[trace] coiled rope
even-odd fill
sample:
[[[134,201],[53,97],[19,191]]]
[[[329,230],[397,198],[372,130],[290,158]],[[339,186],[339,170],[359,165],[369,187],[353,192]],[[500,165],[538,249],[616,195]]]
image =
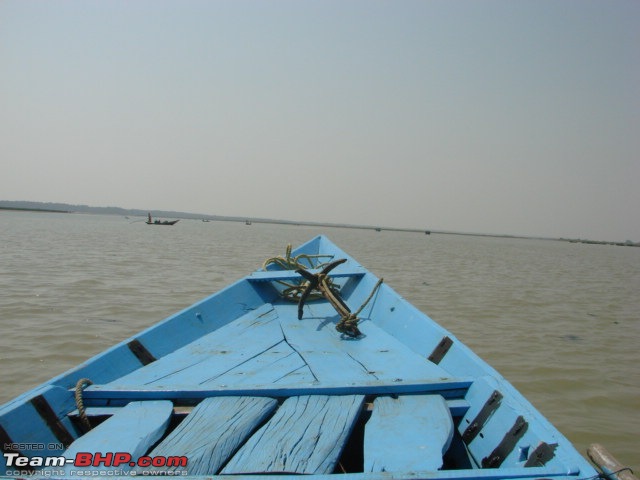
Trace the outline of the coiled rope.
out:
[[[88,432],[92,428],[86,413],[86,409],[84,405],[82,393],[84,389],[93,383],[90,379],[86,378],[82,378],[78,380],[75,389],[75,399],[77,408],[79,413],[79,417],[83,426],[85,427]]]

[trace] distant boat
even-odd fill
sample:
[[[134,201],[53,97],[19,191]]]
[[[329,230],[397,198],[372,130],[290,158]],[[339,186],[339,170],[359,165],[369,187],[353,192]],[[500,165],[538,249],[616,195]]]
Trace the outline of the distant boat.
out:
[[[149,212],[148,217],[148,219],[146,223],[146,224],[151,225],[163,225],[167,226],[174,225],[180,220],[176,220],[168,221],[153,220],[151,215]]]
[[[202,219],[202,222],[208,223],[211,221],[207,219]]]
[[[253,223],[249,220],[246,220],[245,223],[246,225],[250,225]]]

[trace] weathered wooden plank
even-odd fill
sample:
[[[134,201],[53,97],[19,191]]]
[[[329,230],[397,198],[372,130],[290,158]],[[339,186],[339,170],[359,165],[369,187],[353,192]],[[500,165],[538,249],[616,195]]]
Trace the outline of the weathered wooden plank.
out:
[[[426,378],[444,378],[450,375],[447,371],[411,350],[404,344],[376,325],[374,321],[364,320],[358,325],[364,337],[353,340],[340,339],[348,355],[363,366],[374,377],[381,380],[393,381],[399,378],[406,380],[410,380]]]
[[[518,465],[522,460],[522,452],[519,446],[524,445],[535,446],[545,439],[539,436],[540,430],[529,427],[529,419],[521,413],[528,413],[513,403],[512,399],[501,393],[506,386],[501,387],[496,380],[490,377],[485,377],[475,381],[468,391],[465,397],[471,407],[457,426],[468,451],[475,461],[484,468],[494,468],[502,465],[506,467]]]
[[[634,475],[630,468],[623,466],[603,445],[595,443],[597,444],[591,444],[587,451],[589,457],[603,472],[606,477],[611,480],[638,480],[638,477]]]
[[[186,472],[190,475],[214,475],[244,440],[252,432],[275,410],[278,402],[274,399],[263,397],[218,397],[203,400],[149,455],[152,457],[184,455],[190,459],[186,467],[163,467],[161,471]],[[153,474],[153,468],[136,470],[140,473]]]
[[[113,381],[110,385],[158,385],[169,386],[178,383],[196,385],[210,381],[240,364],[258,356],[283,340],[282,333],[277,321],[277,313],[269,303],[248,313],[239,319],[169,354],[164,357],[121,378]]]
[[[454,427],[450,411],[444,398],[439,395],[407,395],[396,398],[388,397],[378,397],[374,402],[373,413],[365,428],[364,445],[364,471],[375,472],[428,471],[441,469],[444,455],[452,440]]]
[[[458,398],[445,401],[446,402],[452,417],[462,417],[469,409],[469,402],[463,399]],[[109,417],[114,414],[119,412],[122,407],[88,407],[85,411],[88,417]],[[173,415],[180,415],[184,416],[189,414],[193,411],[194,407],[184,406],[173,406]],[[79,415],[78,410],[76,409],[69,412],[66,416],[74,418]],[[0,425],[0,446],[3,445],[2,427]],[[8,440],[4,444],[14,443],[12,441]]]
[[[125,452],[131,454],[131,462],[136,462],[154,443],[160,439],[166,429],[173,411],[172,401],[145,401],[143,402],[131,402],[112,417],[72,443],[63,455],[67,458],[75,458],[76,454],[81,452],[98,453],[104,456],[110,452]],[[103,465],[92,467],[81,467],[83,471],[94,470],[102,470],[106,471],[117,469],[127,471],[132,468],[127,462],[116,467],[107,467]],[[67,466],[67,471],[75,467]]]
[[[417,472],[392,472],[384,473],[376,472],[339,474],[340,480],[509,480],[551,478],[560,477],[560,480],[569,480],[579,474],[580,470],[576,468],[564,469],[560,467],[548,468],[541,467],[531,468],[524,468],[448,470]],[[258,480],[265,477],[248,474],[218,475],[215,480]],[[269,474],[269,480],[299,480],[299,474]],[[327,480],[336,479],[335,474],[320,474],[314,476],[312,480]]]
[[[124,400],[157,399],[199,399],[217,396],[255,396],[288,397],[304,395],[352,395],[363,394],[382,395],[415,393],[437,393],[447,398],[462,398],[469,387],[473,383],[473,379],[461,378],[447,378],[438,380],[426,379],[419,381],[406,381],[400,380],[390,383],[386,381],[373,380],[361,382],[326,382],[322,384],[316,382],[297,385],[244,385],[240,387],[231,386],[225,387],[221,386],[209,387],[204,386],[195,388],[191,385],[177,385],[170,388],[151,386],[109,386],[93,385],[84,390],[83,397],[87,406],[93,406],[92,401],[124,399]]]
[[[256,385],[261,384],[265,385],[277,383],[286,384],[310,382],[314,380],[309,369],[303,359],[283,340],[268,350],[236,366],[219,376],[200,384],[204,386],[223,385]]]
[[[377,379],[366,368],[352,357],[349,352],[352,342],[341,339],[341,334],[335,330],[334,322],[325,319],[334,317],[338,318],[335,311],[327,302],[308,303],[305,309],[305,317],[301,320],[297,320],[297,307],[293,305],[278,305],[280,323],[287,343],[304,359],[317,381],[321,383],[330,382],[361,382]]]
[[[292,397],[286,400],[271,420],[255,433],[222,470],[222,473],[283,472],[311,474],[331,473],[335,466],[360,411],[364,396],[312,396]]]
[[[294,270],[268,270],[266,271],[257,271],[252,273],[247,279],[250,281],[280,281],[299,280],[303,277]],[[364,268],[353,268],[343,267],[330,272],[328,276],[332,278],[339,278],[361,276],[365,274]],[[314,270],[309,270],[310,273],[316,273],[320,272],[319,268]]]
[[[345,337],[335,330],[335,323],[339,318],[333,308],[325,302],[309,303],[305,308],[305,317],[300,321],[292,311],[296,307],[291,305],[278,305],[279,319],[286,340],[305,360],[319,382],[344,380],[351,382],[355,380],[376,379],[394,382],[399,379],[408,380],[430,378],[445,378],[449,376],[448,372],[413,351],[371,321],[366,320],[359,324],[364,336],[356,339]]]

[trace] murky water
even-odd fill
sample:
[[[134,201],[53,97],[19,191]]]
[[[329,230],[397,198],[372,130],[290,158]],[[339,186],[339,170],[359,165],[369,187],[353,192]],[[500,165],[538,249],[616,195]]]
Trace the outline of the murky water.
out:
[[[640,373],[638,347],[640,340],[640,248],[576,244],[552,241],[342,229],[182,220],[174,227],[146,226],[140,218],[0,211],[0,403],[3,403],[234,281],[260,266],[265,258],[284,253],[286,243],[299,244],[323,232],[407,299],[452,332],[511,381],[583,454],[590,443],[601,442],[621,461],[640,472]]]

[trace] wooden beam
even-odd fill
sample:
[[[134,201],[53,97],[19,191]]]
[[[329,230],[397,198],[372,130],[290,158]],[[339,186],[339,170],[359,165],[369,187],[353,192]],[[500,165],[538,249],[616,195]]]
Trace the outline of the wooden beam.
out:
[[[534,467],[530,468],[471,469],[467,470],[450,470],[403,472],[376,472],[339,474],[340,480],[504,480],[533,479],[559,477],[574,477],[580,474],[579,469]],[[264,479],[265,475],[237,474],[229,475],[221,474],[216,476],[216,480],[257,480]],[[286,474],[269,474],[269,480],[296,480],[300,478],[299,474],[290,475]],[[335,480],[336,474],[318,474],[313,476],[313,480]]]
[[[176,400],[181,399],[188,399],[195,400],[218,396],[263,396],[284,398],[288,397],[306,395],[363,395],[437,393],[448,399],[463,397],[473,380],[464,378],[448,378],[419,381],[403,381],[399,379],[393,383],[386,381],[372,381],[349,384],[342,383],[338,384],[326,383],[316,384],[304,384],[292,386],[264,385],[248,385],[235,388],[221,385],[203,386],[196,388],[192,385],[177,385],[170,388],[147,386],[109,386],[93,385],[84,390],[83,397],[87,406],[92,406],[91,401],[122,399],[131,400],[168,399]]]
[[[624,466],[609,452],[606,449],[602,444],[593,444],[586,450],[589,457],[602,471],[610,480],[639,480],[633,473],[630,468]]]
[[[268,271],[257,271],[248,276],[247,279],[252,282],[273,281],[296,280],[304,279],[300,274],[293,270],[272,271],[266,270]],[[334,272],[331,272],[327,275],[332,278],[342,278],[347,277],[362,276],[366,273],[364,269],[348,269],[338,269]],[[309,273],[317,273],[321,270],[308,270]]]

